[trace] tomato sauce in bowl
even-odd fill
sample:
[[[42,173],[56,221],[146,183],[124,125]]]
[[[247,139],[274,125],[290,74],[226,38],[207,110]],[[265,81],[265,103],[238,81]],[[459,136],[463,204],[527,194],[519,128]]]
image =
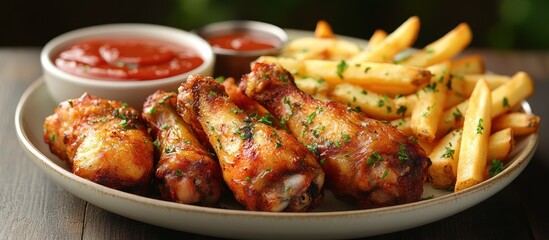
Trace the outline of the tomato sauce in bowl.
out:
[[[243,51],[249,51],[270,49],[274,49],[278,45],[278,40],[274,38],[265,34],[252,33],[248,32],[237,32],[233,33],[229,33],[214,35],[207,38],[206,40],[214,47]]]
[[[68,46],[63,50],[54,58],[54,62],[57,67],[64,71],[78,76],[102,80],[151,80],[160,79],[177,75],[193,70],[202,64],[203,60],[195,51],[190,48],[154,39],[122,38],[101,38],[99,39],[91,39],[81,40]]]
[[[288,40],[288,37],[285,31],[279,27],[268,23],[254,21],[238,20],[233,21],[227,21],[211,23],[195,30],[194,31],[211,45],[216,56],[214,72],[215,76],[233,77],[238,80],[244,74],[250,72],[250,63],[261,56],[278,54]]]

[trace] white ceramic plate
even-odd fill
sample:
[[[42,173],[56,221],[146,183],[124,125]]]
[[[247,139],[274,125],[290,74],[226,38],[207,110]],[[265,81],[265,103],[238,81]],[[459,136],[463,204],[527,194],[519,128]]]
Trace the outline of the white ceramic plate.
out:
[[[328,192],[325,201],[318,210],[308,213],[274,213],[245,211],[231,199],[222,200],[222,208],[201,207],[174,203],[135,195],[101,186],[72,174],[66,164],[51,153],[42,138],[44,118],[54,112],[55,104],[49,95],[41,77],[29,87],[22,96],[16,110],[15,124],[18,137],[23,147],[36,165],[54,181],[71,193],[88,202],[104,209],[123,216],[151,224],[182,231],[213,236],[235,238],[312,239],[355,238],[382,234],[406,229],[426,224],[452,215],[473,206],[498,192],[516,178],[527,165],[534,153],[539,141],[537,133],[517,140],[516,147],[510,155],[510,160],[505,169],[498,175],[466,190],[456,193],[432,189],[428,183],[424,185],[424,200],[418,202],[395,206],[365,210],[356,210],[351,206],[335,199]],[[531,113],[530,105],[526,101],[521,105],[525,112]]]

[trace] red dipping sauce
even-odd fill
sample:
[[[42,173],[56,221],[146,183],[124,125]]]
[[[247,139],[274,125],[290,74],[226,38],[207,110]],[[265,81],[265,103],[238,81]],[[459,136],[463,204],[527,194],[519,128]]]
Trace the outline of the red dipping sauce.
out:
[[[102,39],[88,39],[77,42],[69,46],[59,53],[54,59],[55,65],[64,71],[78,76],[102,80],[154,80],[178,75],[192,70],[203,64],[203,59],[192,49],[183,46],[152,39],[142,39],[126,38]]]
[[[275,48],[279,44],[279,40],[275,39],[274,36],[270,36],[265,34],[254,34],[247,32],[237,32],[233,33],[229,33],[210,36],[206,40],[214,47],[234,50],[245,51],[249,51],[271,49]]]

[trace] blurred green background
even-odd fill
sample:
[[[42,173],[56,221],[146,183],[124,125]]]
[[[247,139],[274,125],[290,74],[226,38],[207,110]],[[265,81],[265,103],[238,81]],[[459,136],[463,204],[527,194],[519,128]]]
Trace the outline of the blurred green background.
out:
[[[375,1],[343,0],[334,1],[294,0],[259,1],[237,0],[228,1],[220,0],[166,0],[162,1],[130,0],[106,0],[84,1],[53,0],[49,1],[30,0],[26,1],[4,1],[0,6],[0,46],[42,46],[50,39],[64,32],[87,26],[109,23],[138,22],[160,24],[190,30],[211,22],[225,20],[244,19],[268,22],[287,28],[313,30],[318,20],[328,20],[335,33],[367,39],[378,28],[391,32],[409,17],[415,15],[420,16],[421,28],[415,47],[421,47],[435,40],[462,22],[467,22],[473,30],[473,40],[471,47],[503,49],[549,49],[549,0],[487,0],[437,1],[433,0],[415,1],[398,0],[390,1]]]

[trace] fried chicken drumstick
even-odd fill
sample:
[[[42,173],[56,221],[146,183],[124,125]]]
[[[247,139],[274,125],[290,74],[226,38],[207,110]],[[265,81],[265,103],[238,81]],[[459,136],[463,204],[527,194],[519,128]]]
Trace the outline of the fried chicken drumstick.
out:
[[[420,200],[423,190],[423,186],[430,161],[418,144],[390,125],[372,119],[341,104],[331,101],[320,101],[301,91],[296,87],[291,74],[279,65],[256,62],[252,64],[252,71],[243,77],[239,87],[249,96],[261,104],[304,145],[312,152],[316,154],[325,172],[327,188],[340,198],[353,200],[362,208],[371,208],[411,202]]]
[[[231,101],[221,85],[212,78],[192,75],[179,87],[178,102],[178,110],[180,114],[190,121],[194,128],[202,128],[209,139],[218,157],[221,167],[224,180],[233,193],[235,199],[249,210],[266,211],[305,211],[310,210],[317,206],[323,198],[322,188],[324,180],[324,173],[313,155],[292,136],[267,124],[259,122],[246,114]]]
[[[80,98],[64,101],[54,110],[54,114],[47,117],[44,123],[44,139],[52,153],[65,160],[75,174],[79,176],[108,187],[143,194],[147,192],[153,168],[153,146],[152,141],[137,110],[120,102],[98,98],[89,94],[83,94]]]
[[[192,129],[178,114],[176,108],[176,103],[177,93],[171,92],[157,91],[148,97],[144,103],[142,115],[144,120],[147,122],[152,131],[153,136],[156,136],[156,142],[158,146],[160,158],[156,168],[156,176],[160,181],[159,188],[162,198],[172,201],[188,204],[196,204],[208,206],[212,206],[217,203],[221,195],[221,171],[218,163],[195,136]]]

